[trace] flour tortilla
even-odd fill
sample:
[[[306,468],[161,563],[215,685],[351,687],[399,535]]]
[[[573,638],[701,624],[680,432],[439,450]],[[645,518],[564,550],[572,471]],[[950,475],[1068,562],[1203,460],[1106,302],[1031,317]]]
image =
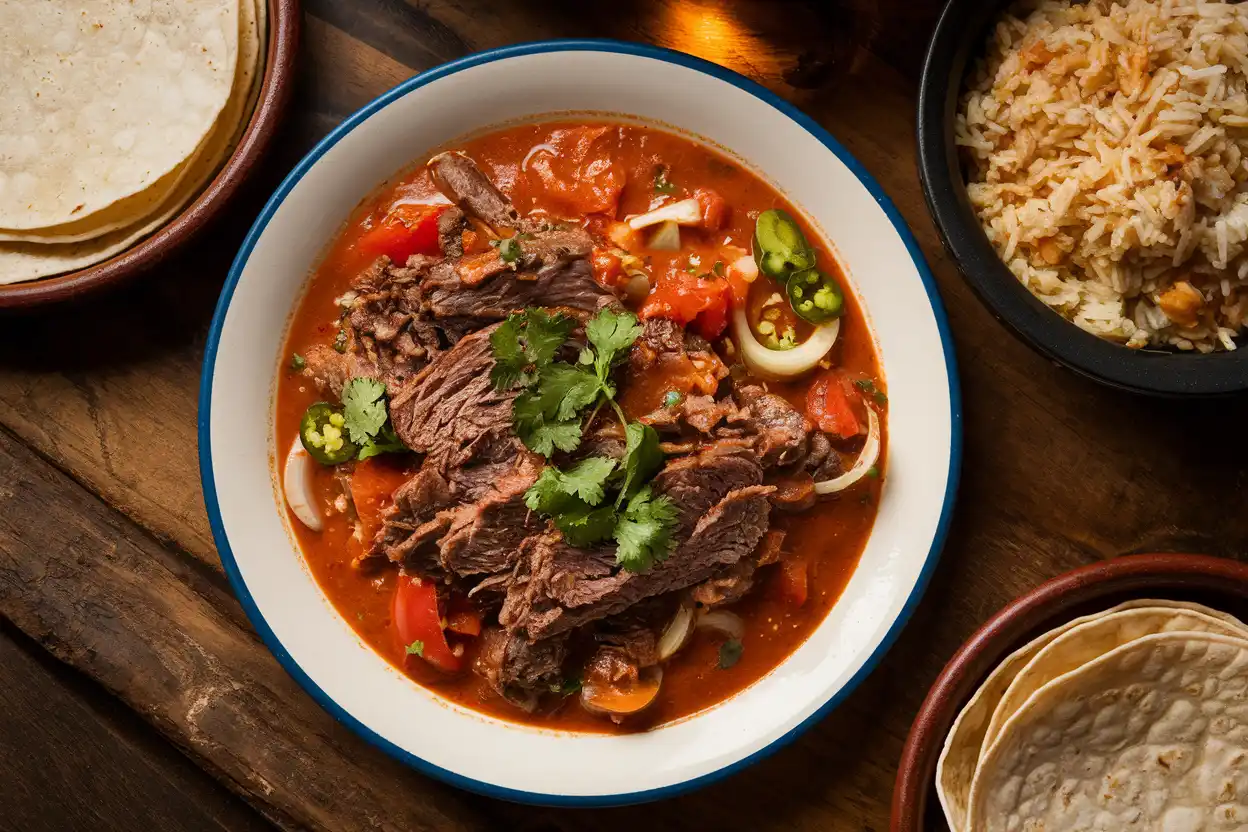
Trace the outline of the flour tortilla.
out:
[[[0,4],[0,27],[8,48],[0,51],[0,76],[7,82],[0,103],[0,228],[15,230],[48,227],[81,220],[151,186],[186,160],[212,130],[234,84],[238,56],[239,0],[74,0],[70,2],[7,0]]]
[[[15,230],[0,228],[0,242],[70,243],[96,239],[119,229],[137,227],[160,212],[174,195],[186,191],[186,181],[196,173],[195,158],[202,155],[207,138],[195,150],[194,154],[151,185],[84,218],[52,227]],[[209,136],[216,134],[221,123],[231,123],[239,112],[239,83],[251,101],[260,72],[262,12],[263,0],[242,0],[238,16],[238,47],[235,82],[230,91],[230,97],[221,110]],[[252,107],[247,105],[246,112],[250,114]]]
[[[1039,689],[1004,725],[996,742],[986,751],[971,789],[966,832],[1082,832],[1086,830],[1163,830],[1167,832],[1210,832],[1248,827],[1248,640],[1204,632],[1151,634],[1126,644]]]
[[[229,99],[214,129],[183,166],[178,186],[165,199],[155,212],[135,224],[114,230],[88,240],[69,243],[42,243],[12,242],[0,243],[0,285],[34,279],[84,268],[121,253],[171,220],[199,193],[233,151],[249,123],[259,91],[264,61],[264,48],[267,43],[264,0],[244,0],[244,4],[252,11],[240,13],[240,56],[239,71]]]
[[[1155,607],[1199,612],[1233,626],[1245,626],[1234,617],[1198,604],[1161,600],[1146,599],[1124,603],[1103,612],[1081,617],[1043,634],[1010,655],[992,672],[961,711],[951,728],[938,762],[936,777],[937,792],[949,827],[955,832],[964,830],[970,789],[981,754],[985,747],[984,738],[998,705],[1018,674],[1043,648],[1063,634],[1076,627],[1120,611],[1144,607]]]

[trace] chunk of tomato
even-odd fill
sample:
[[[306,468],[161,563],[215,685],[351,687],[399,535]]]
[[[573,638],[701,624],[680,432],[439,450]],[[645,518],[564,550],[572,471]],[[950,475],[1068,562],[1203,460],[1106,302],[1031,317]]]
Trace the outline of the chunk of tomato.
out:
[[[412,576],[401,575],[398,579],[393,605],[392,618],[400,641],[404,648],[405,663],[417,658],[444,672],[453,673],[462,669],[464,660],[462,655],[456,655],[447,641],[439,613],[436,586]]]
[[[438,218],[447,207],[443,205],[424,205],[402,204],[393,208],[378,222],[360,236],[355,245],[358,250],[371,258],[384,255],[397,264],[405,264],[413,254],[436,256],[441,254],[438,226]]]
[[[833,371],[822,374],[808,389],[806,415],[820,431],[845,439],[861,434],[865,423],[865,406],[854,390],[851,380],[842,372]]]
[[[351,496],[359,523],[360,535],[366,550],[382,524],[381,513],[390,503],[393,494],[409,477],[402,467],[380,457],[373,457],[357,463],[350,479]]]
[[[591,262],[593,272],[595,279],[600,285],[610,288],[615,287],[621,280],[624,275],[621,258],[616,255],[609,250],[596,246],[592,251]]]
[[[808,595],[808,579],[809,567],[806,559],[790,558],[781,561],[776,579],[776,590],[781,599],[796,606],[801,606],[806,602]]]
[[[722,333],[727,323],[730,288],[726,280],[711,274],[696,276],[686,272],[673,265],[660,279],[640,310],[642,319],[655,317],[671,319],[683,325],[690,325],[699,334],[708,339],[714,339]]]
[[[618,144],[618,133],[614,127],[600,126],[553,130],[545,143],[554,149],[556,153],[536,152],[528,163],[527,179],[564,217],[576,217],[597,213],[614,216],[625,181],[625,174],[613,158]]]
[[[702,214],[701,227],[708,231],[717,231],[723,227],[727,213],[727,204],[725,198],[715,191],[703,188],[697,188],[694,193],[694,198],[698,201]]]

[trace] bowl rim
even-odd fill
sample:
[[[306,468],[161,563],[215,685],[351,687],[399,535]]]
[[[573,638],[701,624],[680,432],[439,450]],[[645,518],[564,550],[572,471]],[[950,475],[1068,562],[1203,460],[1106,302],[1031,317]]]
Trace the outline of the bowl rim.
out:
[[[995,18],[1010,0],[949,0],[939,17],[928,46],[920,76],[916,120],[916,163],[926,203],[943,245],[982,304],[1015,335],[1045,357],[1098,382],[1127,391],[1167,397],[1227,395],[1248,390],[1248,349],[1206,354],[1139,351],[1101,339],[1070,322],[1032,295],[1005,266],[991,245],[971,207],[953,139],[953,120],[968,64],[982,51],[984,27],[976,24]]]
[[[954,720],[978,683],[1009,654],[1041,623],[1052,623],[1054,619],[1072,615],[1072,610],[1099,597],[1121,593],[1146,593],[1164,580],[1171,591],[1186,584],[1195,589],[1211,589],[1219,582],[1237,582],[1248,588],[1248,564],[1229,558],[1177,552],[1130,554],[1081,566],[1048,580],[1006,604],[976,629],[949,659],[929,689],[913,721],[901,753],[893,793],[890,820],[890,832],[922,832],[939,755]],[[1107,584],[1112,588],[1104,594],[1096,591]]]
[[[259,96],[243,133],[233,151],[214,176],[186,206],[154,232],[106,260],[71,272],[0,286],[0,308],[29,308],[77,299],[91,292],[120,285],[155,266],[181,249],[215,219],[239,191],[269,147],[279,127],[293,91],[301,27],[301,0],[267,0],[270,15],[264,71]]]
[[[961,393],[950,326],[933,277],[914,236],[879,184],[826,130],[779,96],[736,72],[687,54],[656,46],[609,39],[555,39],[507,46],[473,54],[419,73],[369,102],[326,135],[290,172],[264,206],[236,256],[219,299],[209,331],[201,376],[198,422],[200,474],[211,529],[230,585],[256,631],[281,665],[320,706],[370,744],[422,773],[474,793],[515,802],[562,807],[601,807],[640,803],[681,795],[729,776],[785,747],[842,702],[875,669],[907,623],[927,587],[948,534],[960,478],[963,439]],[[689,780],[649,790],[585,796],[534,792],[503,787],[452,772],[427,761],[364,726],[319,687],[285,650],[244,584],[221,518],[212,465],[211,402],[215,359],[230,301],[254,246],[290,191],[329,149],[372,115],[413,90],[456,72],[510,58],[552,52],[607,52],[642,57],[699,71],[757,97],[805,129],[846,166],[883,210],[913,261],[932,309],[941,344],[948,380],[950,416],[950,463],[936,531],[917,578],[896,618],[878,645],[849,680],[805,720],[777,739],[742,759]]]

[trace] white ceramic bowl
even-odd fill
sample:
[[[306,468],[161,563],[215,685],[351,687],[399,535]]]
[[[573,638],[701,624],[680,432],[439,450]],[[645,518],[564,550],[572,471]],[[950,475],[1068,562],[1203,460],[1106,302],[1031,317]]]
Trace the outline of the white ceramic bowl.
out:
[[[669,796],[731,773],[784,744],[843,699],[879,661],[916,605],[937,559],[950,516],[960,459],[960,406],[951,340],[934,284],[911,234],[877,184],[823,129],[760,86],[717,66],[674,52],[625,43],[560,41],[507,48],[460,60],[411,79],[363,108],[325,138],[284,181],[258,218],[233,265],[214,318],[205,357],[199,418],[201,469],[208,513],[224,566],[250,619],[280,662],[322,706],[377,746],[429,774],[476,791],[515,800],[565,805],[617,804]],[[353,208],[372,189],[425,151],[492,124],[565,111],[599,112],[658,122],[715,142],[772,182],[821,227],[870,317],[890,395],[888,476],[874,529],[855,575],[825,622],[789,659],[755,685],[711,709],[642,735],[612,736],[541,730],[493,719],[449,703],[405,677],[368,648],[322,595],[292,541],[275,489],[274,387],[287,320],[323,248]]]

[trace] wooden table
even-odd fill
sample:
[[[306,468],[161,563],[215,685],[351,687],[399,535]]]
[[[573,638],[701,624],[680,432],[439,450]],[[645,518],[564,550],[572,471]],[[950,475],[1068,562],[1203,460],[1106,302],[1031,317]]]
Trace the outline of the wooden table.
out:
[[[913,165],[913,108],[921,53],[938,11],[938,0],[837,0],[833,2],[697,0],[515,0],[305,0],[305,39],[294,107],[264,170],[224,221],[158,273],[110,297],[26,316],[0,318],[0,829],[8,830],[268,828],[519,830],[758,829],[883,830],[902,741],[924,692],[955,647],[994,610],[1042,580],[1084,563],[1131,551],[1187,549],[1232,556],[1248,548],[1243,402],[1154,402],[1104,389],[1049,364],[1006,333],[977,302],[942,251],[925,210]],[[917,614],[879,670],[836,712],[787,749],[725,782],[665,803],[613,810],[563,811],[516,806],[464,794],[407,770],[341,727],[303,694],[256,638],[224,580],[203,509],[196,455],[196,403],[203,338],[230,260],[267,193],[312,143],[366,101],[415,73],[468,53],[524,40],[589,35],[648,41],[698,54],[742,72],[797,103],[832,131],[883,185],[915,231],[939,282],[955,334],[965,396],[966,452],[958,513],[940,568]]]

